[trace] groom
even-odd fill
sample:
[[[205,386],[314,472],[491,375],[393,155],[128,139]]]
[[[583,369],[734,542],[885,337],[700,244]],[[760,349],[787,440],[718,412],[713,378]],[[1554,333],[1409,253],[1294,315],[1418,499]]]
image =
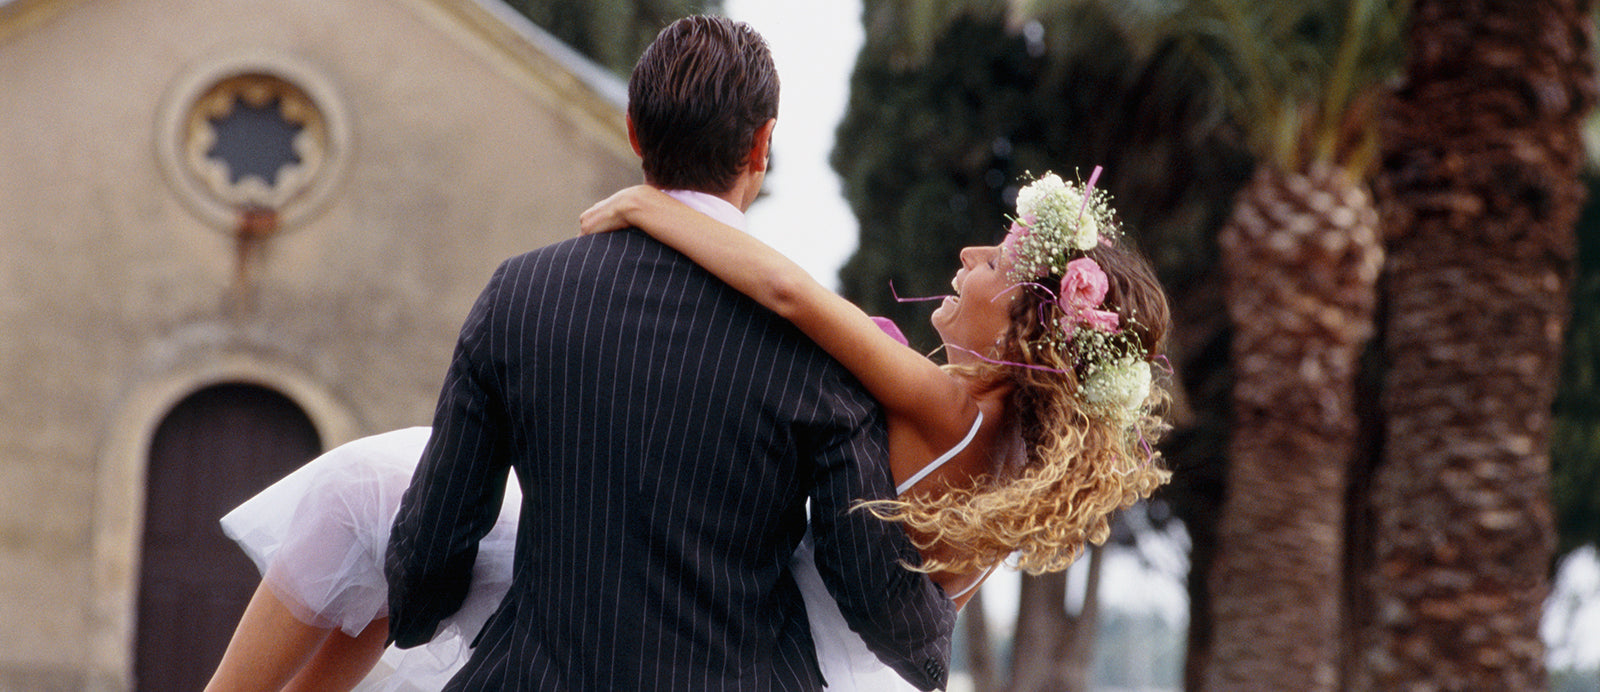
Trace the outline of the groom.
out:
[[[433,435],[397,514],[387,556],[391,640],[406,648],[425,643],[466,594],[478,540],[492,527],[510,468],[524,491],[511,590],[477,639],[475,653],[447,690],[814,690],[823,685],[803,604],[788,564],[807,526],[805,502],[809,497],[819,570],[850,625],[884,662],[923,690],[944,686],[954,610],[942,592],[923,575],[903,568],[921,559],[900,528],[849,509],[856,500],[891,497],[882,413],[851,376],[792,326],[743,297],[680,255],[635,230],[576,238],[508,260],[497,270],[465,321],[437,408]],[[666,27],[642,55],[629,83],[629,130],[648,182],[735,226],[762,185],[777,105],[778,81],[764,40],[747,26],[721,18],[689,17]]]

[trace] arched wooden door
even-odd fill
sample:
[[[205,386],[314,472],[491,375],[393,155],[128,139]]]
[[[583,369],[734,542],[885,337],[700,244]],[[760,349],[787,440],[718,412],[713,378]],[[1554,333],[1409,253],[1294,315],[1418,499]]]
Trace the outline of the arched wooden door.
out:
[[[140,691],[201,690],[221,657],[233,629],[260,577],[252,564],[221,532],[217,520],[237,504],[318,454],[322,446],[312,421],[294,402],[272,390],[249,384],[222,384],[205,388],[180,401],[159,425],[149,451],[145,523],[139,597],[135,675]]]

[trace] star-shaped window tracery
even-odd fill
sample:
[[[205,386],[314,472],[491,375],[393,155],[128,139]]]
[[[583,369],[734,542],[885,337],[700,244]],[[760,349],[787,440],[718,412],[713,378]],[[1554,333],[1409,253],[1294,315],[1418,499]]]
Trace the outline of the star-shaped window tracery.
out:
[[[242,74],[219,81],[194,103],[185,126],[184,156],[195,181],[230,209],[258,208],[282,211],[307,190],[322,169],[327,152],[327,128],[321,112],[300,88],[276,76],[261,74]]]
[[[257,176],[269,187],[276,186],[279,171],[286,166],[298,164],[302,161],[294,146],[294,140],[305,127],[284,117],[281,99],[274,98],[258,106],[252,106],[242,95],[236,97],[227,114],[207,119],[215,135],[215,143],[205,153],[207,158],[216,159],[226,164],[230,183],[237,184],[247,176]]]

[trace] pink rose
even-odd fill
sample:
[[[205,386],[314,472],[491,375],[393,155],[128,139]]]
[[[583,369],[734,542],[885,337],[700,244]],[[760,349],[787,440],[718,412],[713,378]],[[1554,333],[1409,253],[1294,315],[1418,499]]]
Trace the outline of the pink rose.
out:
[[[1060,286],[1058,301],[1065,315],[1061,321],[1063,329],[1070,333],[1073,326],[1080,323],[1098,331],[1117,332],[1121,318],[1114,312],[1098,309],[1102,303],[1108,290],[1108,277],[1095,261],[1086,257],[1073,260],[1067,264]]]
[[[1060,286],[1059,301],[1068,312],[1073,312],[1098,307],[1103,301],[1108,288],[1108,277],[1093,259],[1085,257],[1070,261],[1066,266]]]
[[[1119,315],[1115,312],[1096,309],[1086,309],[1079,316],[1083,324],[1095,330],[1111,333],[1116,333],[1120,331],[1119,327],[1120,319]]]
[[[1061,317],[1059,321],[1063,331],[1069,334],[1080,324],[1094,330],[1115,334],[1120,332],[1119,326],[1120,318],[1116,312],[1094,309],[1085,309],[1074,314],[1070,313]]]

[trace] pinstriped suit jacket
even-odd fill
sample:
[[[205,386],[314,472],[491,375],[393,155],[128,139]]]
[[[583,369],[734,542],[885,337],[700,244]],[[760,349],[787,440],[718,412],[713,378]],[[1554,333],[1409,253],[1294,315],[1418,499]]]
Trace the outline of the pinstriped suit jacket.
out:
[[[424,643],[466,595],[477,542],[493,525],[510,467],[524,490],[512,588],[479,636],[474,654],[449,690],[811,690],[822,685],[803,605],[788,562],[806,527],[805,500],[811,498],[818,568],[853,627],[885,662],[924,690],[944,686],[955,609],[933,582],[896,564],[921,560],[899,527],[847,509],[856,499],[892,497],[881,412],[850,375],[797,330],[645,234],[632,230],[567,240],[509,260],[498,269],[466,319],[440,398],[430,441],[397,516],[387,556],[391,639],[404,647]]]

